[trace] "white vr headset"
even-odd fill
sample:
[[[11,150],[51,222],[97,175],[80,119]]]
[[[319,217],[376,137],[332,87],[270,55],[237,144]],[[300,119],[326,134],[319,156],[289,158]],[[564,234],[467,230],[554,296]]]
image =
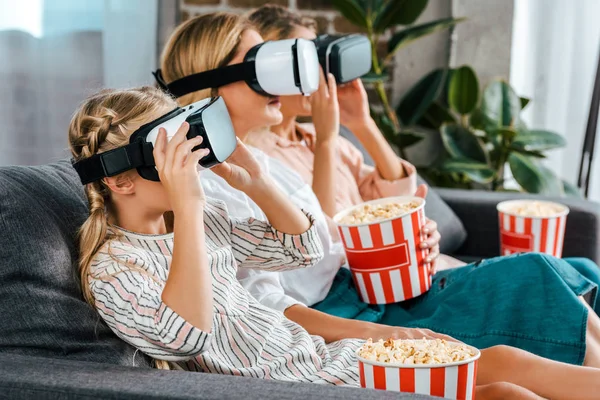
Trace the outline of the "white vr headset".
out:
[[[153,155],[153,151],[160,127],[166,129],[168,141],[173,137],[183,122],[187,121],[190,125],[187,135],[187,140],[201,135],[204,139],[201,145],[193,149],[193,152],[201,148],[208,148],[211,152],[198,163],[202,168],[209,168],[226,160],[235,150],[237,142],[232,123],[224,101],[221,97],[216,97],[202,100],[185,107],[179,107],[155,120],[142,126],[131,135],[129,144],[73,163],[73,166],[77,172],[83,184],[94,182],[135,168],[142,178],[153,181],[160,181]]]
[[[200,90],[210,88],[217,88],[238,81],[245,81],[249,87],[260,94],[277,96],[299,94],[308,95],[318,90],[319,80],[319,63],[315,44],[311,41],[303,39],[289,39],[285,40],[269,41],[257,45],[249,50],[242,63],[227,66],[187,76],[167,84],[164,80],[160,69],[153,73],[159,85],[174,96],[179,97]]]

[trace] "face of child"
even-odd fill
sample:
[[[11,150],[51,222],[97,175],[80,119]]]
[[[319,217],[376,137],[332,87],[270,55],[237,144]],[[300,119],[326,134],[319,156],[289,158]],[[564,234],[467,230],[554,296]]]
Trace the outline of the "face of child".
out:
[[[281,104],[278,97],[264,96],[254,92],[244,81],[240,81],[221,87],[218,91],[219,95],[223,97],[232,120],[236,134],[242,141],[249,131],[265,126],[278,125],[282,120],[282,115],[280,110]],[[255,30],[246,30],[242,35],[238,50],[235,56],[229,64],[230,65],[243,62],[245,55],[252,47],[263,42],[262,38]]]
[[[281,112],[284,117],[291,116],[310,116],[311,112],[310,97],[301,95],[281,96]],[[291,33],[289,38],[301,38],[309,40],[312,40],[316,38],[315,32],[302,26],[297,26]]]

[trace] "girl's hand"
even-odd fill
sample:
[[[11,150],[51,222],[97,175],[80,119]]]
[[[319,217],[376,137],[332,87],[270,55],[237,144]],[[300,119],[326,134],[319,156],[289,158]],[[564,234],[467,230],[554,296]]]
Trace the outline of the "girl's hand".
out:
[[[425,236],[425,240],[421,242],[420,247],[422,249],[428,249],[431,251],[424,262],[431,264],[430,273],[433,276],[437,271],[440,252],[439,244],[441,236],[437,228],[437,222],[426,218],[426,222],[421,229],[422,236]],[[416,189],[415,196],[425,199],[428,192],[428,186],[423,184]]]
[[[339,110],[337,94],[337,88],[334,76],[328,73],[327,82],[322,69],[320,69],[320,78],[319,87],[317,91],[310,96],[313,123],[315,127],[317,143],[326,143],[336,139],[339,133]]]
[[[381,339],[386,340],[390,338],[395,339],[440,339],[452,342],[461,342],[449,336],[437,333],[427,329],[394,327],[385,325],[375,325],[375,330],[371,333],[373,341]]]
[[[355,129],[354,127],[366,125],[371,119],[367,93],[360,79],[356,79],[339,87],[337,91],[339,104],[341,123],[352,130],[363,131],[359,129]]]
[[[209,149],[199,149],[193,152],[191,150],[202,143],[202,136],[187,140],[186,135],[189,129],[189,124],[184,122],[170,141],[167,142],[167,135],[165,129],[161,127],[153,153],[160,180],[167,193],[174,213],[190,205],[197,210],[198,204],[203,205],[205,201],[205,196],[200,183],[197,167],[199,160],[209,154]]]
[[[229,185],[238,190],[245,192],[251,191],[256,186],[264,183],[265,177],[262,172],[260,165],[254,156],[241,141],[237,138],[237,145],[235,150],[226,161],[211,168],[211,170],[224,179]]]

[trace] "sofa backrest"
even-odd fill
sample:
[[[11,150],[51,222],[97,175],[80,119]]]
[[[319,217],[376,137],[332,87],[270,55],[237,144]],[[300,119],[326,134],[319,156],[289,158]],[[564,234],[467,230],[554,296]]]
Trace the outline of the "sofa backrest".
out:
[[[149,366],[149,359],[116,337],[100,318],[93,308],[83,300],[76,271],[77,252],[75,239],[77,230],[87,217],[87,206],[82,186],[75,172],[66,160],[54,164],[32,167],[0,167],[0,353],[12,353],[83,360],[125,365]]]

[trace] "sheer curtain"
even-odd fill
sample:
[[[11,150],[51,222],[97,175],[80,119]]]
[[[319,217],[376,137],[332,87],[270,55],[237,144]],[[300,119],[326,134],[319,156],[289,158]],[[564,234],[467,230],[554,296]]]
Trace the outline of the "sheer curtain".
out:
[[[23,164],[41,164],[67,157],[67,130],[70,117],[79,103],[88,95],[103,87],[121,87],[153,83],[151,71],[156,65],[157,42],[158,0],[0,0],[0,165]]]
[[[588,116],[600,41],[600,0],[515,0],[515,11],[511,68],[511,82],[520,95],[530,97],[532,101],[524,113],[524,120],[532,127],[553,130],[565,136],[568,144],[566,149],[552,152],[547,161],[549,167],[566,180],[576,183],[584,134]],[[589,197],[600,202],[600,149],[596,148]]]

